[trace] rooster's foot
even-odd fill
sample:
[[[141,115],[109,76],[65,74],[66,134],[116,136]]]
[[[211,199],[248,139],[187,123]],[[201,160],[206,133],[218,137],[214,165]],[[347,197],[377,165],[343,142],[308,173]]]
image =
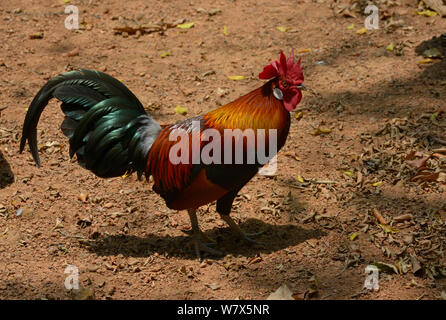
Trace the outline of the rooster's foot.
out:
[[[244,241],[250,244],[260,247],[265,247],[265,243],[259,242],[250,238],[253,237],[258,236],[264,233],[265,232],[261,232],[249,234],[244,233],[233,219],[228,215],[221,215],[221,217],[229,226],[236,235],[238,237]]]
[[[194,242],[195,252],[199,260],[201,261],[201,252],[205,252],[209,253],[213,255],[221,256],[225,254],[224,253],[208,246],[210,245],[202,242],[199,235],[198,236],[194,236]]]
[[[264,232],[253,233],[247,234],[243,232],[237,236],[241,237],[239,238],[250,244],[254,245],[258,247],[264,248],[266,245],[265,243],[257,241],[251,238],[251,237],[255,237],[260,235],[264,233]]]
[[[201,261],[201,252],[205,252],[209,253],[213,255],[218,255],[220,256],[224,254],[220,251],[211,248],[208,246],[216,243],[212,240],[203,233],[200,229],[198,224],[198,220],[196,214],[196,210],[192,209],[188,210],[189,216],[191,221],[192,231],[191,233],[193,237],[194,245],[196,254],[199,260]],[[207,244],[203,243],[201,240],[203,238],[215,243]]]
[[[208,236],[202,231],[200,229],[200,236],[206,244],[206,245],[210,246],[214,246],[218,243],[215,240]],[[193,236],[194,233],[193,230],[181,230],[185,233],[190,236]]]

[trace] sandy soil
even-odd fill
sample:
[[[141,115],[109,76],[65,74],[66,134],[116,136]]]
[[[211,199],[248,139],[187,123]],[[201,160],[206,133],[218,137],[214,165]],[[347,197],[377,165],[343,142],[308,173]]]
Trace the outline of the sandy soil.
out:
[[[446,28],[446,19],[414,14],[416,3],[404,0],[393,7],[391,1],[380,1],[380,29],[358,34],[366,18],[353,10],[337,14],[340,4],[322,0],[276,1],[125,1],[70,1],[79,8],[80,30],[65,29],[64,1],[37,0],[33,1],[2,1],[0,12],[0,215],[0,299],[263,299],[285,283],[298,299],[439,299],[446,290],[446,215],[445,186],[446,63],[438,59],[423,64],[422,53],[434,47],[446,54],[446,40],[437,39]],[[139,182],[134,176],[104,180],[98,178],[69,159],[67,141],[59,129],[63,117],[56,101],[51,102],[38,125],[42,168],[36,168],[28,151],[18,154],[22,124],[29,103],[46,80],[62,72],[78,68],[102,70],[123,81],[134,92],[155,119],[165,125],[185,118],[173,111],[177,105],[188,107],[188,117],[204,113],[260,86],[257,74],[283,50],[287,53],[293,47],[302,59],[307,91],[293,119],[287,144],[279,155],[279,170],[274,177],[257,176],[242,190],[232,214],[247,232],[265,231],[258,239],[266,244],[265,249],[250,247],[236,241],[211,204],[198,210],[201,228],[227,253],[222,259],[208,256],[204,262],[197,261],[188,236],[182,231],[190,229],[187,213],[169,210],[146,182]],[[426,164],[434,182],[416,179],[416,165],[409,155],[415,151],[431,157]],[[365,268],[372,263],[380,265],[379,291],[364,290]],[[70,293],[64,286],[67,265],[77,266],[82,290]],[[166,30],[142,34],[115,34],[114,27],[136,27],[149,24],[165,26]],[[170,28],[182,20],[195,23],[191,29]],[[314,135],[316,128],[331,129],[330,133]],[[244,81],[229,80],[230,75],[245,75]]]

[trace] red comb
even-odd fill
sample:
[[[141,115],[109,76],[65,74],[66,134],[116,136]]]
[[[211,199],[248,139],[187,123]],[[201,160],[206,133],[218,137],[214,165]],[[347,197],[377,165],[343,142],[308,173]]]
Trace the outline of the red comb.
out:
[[[264,70],[259,74],[259,78],[267,80],[273,78],[280,76],[286,78],[290,82],[302,81],[304,80],[300,62],[301,62],[301,58],[294,64],[294,52],[292,49],[288,60],[287,62],[285,55],[281,50],[280,55],[280,61],[274,61],[270,64],[264,67]]]

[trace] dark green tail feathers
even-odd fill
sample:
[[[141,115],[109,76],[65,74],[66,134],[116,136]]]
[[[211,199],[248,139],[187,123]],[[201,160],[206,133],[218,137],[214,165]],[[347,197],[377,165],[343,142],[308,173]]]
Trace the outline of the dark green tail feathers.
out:
[[[142,105],[132,92],[118,80],[102,72],[86,70],[77,70],[62,74],[48,81],[37,94],[31,103],[25,118],[19,152],[23,151],[27,140],[36,165],[40,166],[37,144],[37,126],[41,113],[50,100],[54,97],[62,102],[61,108],[65,115],[65,119],[61,126],[63,133],[69,138],[70,146],[70,157],[77,155],[78,162],[84,167],[100,177],[115,177],[130,172],[136,171],[139,177],[145,172],[148,153],[161,128],[145,111]]]

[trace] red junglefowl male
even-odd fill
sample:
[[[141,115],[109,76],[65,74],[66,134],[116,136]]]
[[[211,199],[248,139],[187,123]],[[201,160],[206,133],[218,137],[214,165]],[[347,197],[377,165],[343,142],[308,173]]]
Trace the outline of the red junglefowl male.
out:
[[[40,166],[37,144],[37,125],[41,114],[50,99],[54,97],[62,102],[61,108],[65,115],[61,130],[69,138],[71,158],[75,154],[80,165],[102,178],[116,177],[135,170],[140,178],[143,172],[147,179],[152,175],[154,181],[153,190],[164,198],[167,207],[177,210],[188,210],[191,222],[196,254],[200,258],[201,251],[213,254],[222,254],[201,241],[202,236],[196,214],[197,208],[213,201],[217,201],[216,208],[221,217],[237,235],[246,240],[254,243],[229,216],[234,199],[243,186],[251,179],[266,162],[255,157],[254,162],[247,162],[248,155],[256,154],[258,145],[247,140],[244,131],[253,129],[256,141],[260,139],[259,132],[263,131],[264,145],[268,146],[269,133],[275,132],[277,149],[267,156],[270,160],[284,144],[289,133],[290,113],[302,99],[303,77],[300,62],[294,63],[293,51],[288,61],[282,51],[279,60],[267,65],[259,75],[260,79],[270,80],[260,87],[228,104],[201,116],[195,117],[175,124],[162,127],[149,116],[133,93],[118,80],[102,72],[85,70],[71,71],[60,75],[48,81],[37,94],[31,103],[25,118],[20,147],[22,153],[27,140],[36,164]],[[200,138],[197,150],[189,146],[190,154],[186,156],[186,161],[175,163],[171,160],[171,152],[178,142],[178,132],[192,137],[197,132]],[[221,142],[222,152],[212,164],[194,160],[216,136],[206,136],[210,128],[222,134]],[[243,162],[217,161],[229,153],[229,159],[234,161],[234,148],[232,144],[227,147],[225,140],[242,141]],[[229,139],[222,135],[228,129],[238,129]]]

